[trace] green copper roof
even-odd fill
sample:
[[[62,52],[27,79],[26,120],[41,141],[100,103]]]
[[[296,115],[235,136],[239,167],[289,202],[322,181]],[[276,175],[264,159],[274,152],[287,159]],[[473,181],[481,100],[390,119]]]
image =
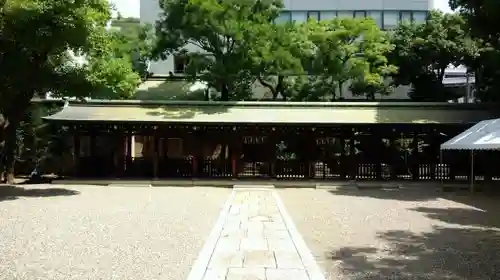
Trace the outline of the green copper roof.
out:
[[[377,123],[466,123],[475,122],[493,117],[490,110],[484,106],[473,106],[469,104],[427,103],[397,103],[357,102],[327,103],[299,103],[277,102],[180,102],[116,101],[95,101],[71,104],[59,112],[44,119],[51,121],[103,122],[140,122],[163,123],[226,123],[313,124],[358,123],[372,124]]]

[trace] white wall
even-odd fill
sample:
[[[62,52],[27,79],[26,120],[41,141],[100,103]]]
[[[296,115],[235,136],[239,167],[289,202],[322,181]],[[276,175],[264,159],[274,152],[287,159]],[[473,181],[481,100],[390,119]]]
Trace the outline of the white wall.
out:
[[[428,0],[310,0],[306,1],[302,0],[284,0],[284,3],[287,10],[305,10],[309,11],[314,10],[430,10],[433,6],[432,1]]]

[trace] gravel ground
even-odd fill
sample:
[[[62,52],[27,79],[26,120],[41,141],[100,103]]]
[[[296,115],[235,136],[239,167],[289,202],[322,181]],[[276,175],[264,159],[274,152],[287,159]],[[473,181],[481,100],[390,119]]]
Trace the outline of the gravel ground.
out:
[[[500,279],[500,217],[500,197],[494,196],[442,193],[432,190],[339,190],[335,191],[304,189],[288,189],[280,191],[280,195],[309,248],[310,248],[319,264],[331,280],[382,279],[408,280],[412,279],[451,280]]]
[[[137,187],[59,186],[58,190],[53,188],[26,187],[30,189],[0,187],[0,279],[34,279],[38,280],[103,279],[132,280],[147,279],[184,280],[188,274],[218,216],[231,190],[218,188],[157,188]]]

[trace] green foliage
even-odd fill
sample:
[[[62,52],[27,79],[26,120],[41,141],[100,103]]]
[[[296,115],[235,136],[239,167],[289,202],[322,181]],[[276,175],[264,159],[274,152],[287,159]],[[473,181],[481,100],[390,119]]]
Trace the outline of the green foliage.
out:
[[[302,101],[313,102],[326,101],[326,98],[330,97],[332,90],[335,90],[335,88],[331,86],[333,82],[331,76],[306,75],[302,75],[295,78],[291,84],[290,91],[294,94],[290,97],[292,101]]]
[[[169,54],[183,55],[187,57],[189,62],[187,69],[188,78],[192,81],[199,80],[206,82],[209,86],[219,91],[221,100],[230,100],[239,95],[245,96],[253,81],[249,81],[248,64],[252,61],[248,57],[248,50],[244,48],[249,44],[245,39],[254,38],[249,34],[257,26],[270,23],[278,16],[282,4],[278,1],[268,1],[246,0],[241,1],[223,0],[163,0],[159,3],[163,12],[156,26],[157,44],[153,54],[154,58],[166,58]]]
[[[42,121],[42,117],[56,112],[61,109],[61,105],[50,103],[37,103],[31,105],[25,113],[17,131],[16,171],[16,173],[27,175],[36,167],[41,167],[50,159],[60,157],[63,153],[67,153],[70,148],[67,141],[68,137],[67,131],[60,127],[51,126]]]
[[[310,53],[303,56],[303,61],[308,73],[315,76],[314,83],[321,84],[320,88],[330,89],[324,92],[323,99],[328,96],[333,100],[342,99],[344,87],[350,81],[357,94],[373,98],[375,94],[385,94],[388,90],[385,84],[385,80],[388,75],[396,71],[396,67],[387,63],[386,54],[393,48],[385,33],[378,28],[372,19],[335,19],[330,21],[310,21],[301,26],[313,46]],[[318,91],[311,91],[312,97],[302,97],[307,100],[314,100],[318,98]]]
[[[105,0],[88,0],[70,1],[48,0],[11,0],[0,3],[2,11],[0,21],[0,81],[2,85],[0,92],[0,112],[2,116],[0,144],[3,150],[2,156],[3,166],[7,169],[9,180],[12,180],[17,144],[16,138],[22,121],[33,97],[50,92],[57,96],[75,96],[80,98],[94,96],[112,98],[127,98],[131,96],[139,82],[138,76],[132,71],[130,60],[116,54],[113,44],[115,39],[106,31],[106,24],[110,17],[110,4]],[[86,63],[82,65],[75,64],[72,53],[83,55]]]
[[[138,19],[130,18],[125,18],[121,19],[112,20],[112,28],[119,28],[119,30],[112,30],[111,34],[114,39],[113,45],[115,49],[115,53],[130,60],[134,71],[140,76],[142,80],[146,80],[151,75],[148,71],[148,63],[154,43],[154,31],[151,25],[141,25]]]
[[[465,30],[465,23],[461,16],[457,14],[445,14],[439,11],[431,11],[425,24],[403,23],[397,28],[392,35],[392,42],[396,47],[389,57],[391,62],[399,67],[399,71],[393,76],[395,85],[413,85],[413,90],[411,94],[412,99],[420,101],[445,101],[453,98],[452,93],[443,86],[443,80],[446,68],[450,65],[458,66],[463,63],[465,58],[470,56],[470,38]]]
[[[458,9],[465,18],[468,24],[468,28],[471,32],[472,36],[484,39],[488,43],[492,44],[497,49],[500,45],[500,27],[498,24],[498,20],[500,17],[500,1],[494,0],[449,0],[450,6],[454,9]]]
[[[309,40],[304,30],[293,24],[272,24],[267,22],[263,24],[254,25],[252,29],[247,32],[248,35],[245,41],[251,66],[251,72],[257,79],[261,85],[267,88],[271,92],[273,99],[277,99],[279,95],[285,100],[290,94],[290,76],[303,75],[304,71],[302,61],[305,55],[312,52],[313,46]]]
[[[221,100],[244,100],[252,97],[252,85],[257,81],[271,92],[273,99],[312,100],[336,99],[343,96],[343,89],[351,81],[356,84],[357,93],[372,98],[377,94],[384,94],[389,91],[384,79],[396,69],[388,63],[385,56],[392,48],[387,36],[378,28],[372,19],[339,19],[321,22],[310,21],[301,25],[291,24],[274,24],[282,6],[280,1],[264,1],[250,0],[240,1],[224,0],[220,1],[184,0],[162,0],[160,5],[163,11],[162,15],[156,26],[157,42],[152,57],[164,59],[171,54],[185,57],[187,62],[186,73],[190,81],[202,80],[219,92]],[[311,90],[307,83],[315,84],[315,90]],[[308,74],[314,77],[301,77]]]
[[[498,93],[500,90],[500,70],[498,66],[500,62],[500,27],[497,20],[500,16],[500,2],[495,0],[450,0],[450,4],[454,9],[458,9],[467,22],[467,30],[472,38],[468,45],[468,55],[466,58],[466,62],[471,71],[475,73],[475,82],[476,96],[487,103],[491,101],[500,102],[500,96]]]

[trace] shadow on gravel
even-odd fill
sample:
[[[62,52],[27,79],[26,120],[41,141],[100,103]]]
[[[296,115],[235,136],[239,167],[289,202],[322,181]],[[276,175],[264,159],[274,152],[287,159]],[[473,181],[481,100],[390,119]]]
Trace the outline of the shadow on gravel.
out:
[[[64,196],[68,196],[77,195],[80,193],[77,191],[68,189],[60,188],[26,188],[15,186],[0,186],[0,201],[8,200],[12,200],[16,199],[20,197],[45,197]]]
[[[342,190],[331,192],[337,195],[360,196],[381,199],[408,201],[427,201],[440,198],[450,200],[465,205],[452,208],[438,208],[421,206],[409,209],[420,213],[431,219],[440,221],[440,226],[434,227],[432,232],[393,231],[379,232],[377,238],[382,244],[387,244],[386,248],[373,248],[345,247],[337,251],[331,252],[330,258],[337,261],[347,279],[389,279],[408,280],[413,279],[446,280],[465,280],[500,279],[500,259],[497,254],[500,250],[500,195],[491,193],[480,193],[472,194],[465,192],[444,193],[439,191],[419,190]]]
[[[414,208],[409,210],[421,213],[431,219],[438,220],[447,224],[471,227],[479,227],[497,230],[500,232],[500,215],[499,217],[500,206],[484,207],[484,204],[482,209],[477,208],[473,209],[469,208],[443,208],[421,207]]]
[[[499,279],[500,258],[497,257],[500,249],[500,232],[496,230],[436,227],[433,232],[429,233],[416,234],[408,231],[390,231],[381,233],[377,236],[381,241],[389,244],[387,248],[382,249],[372,248],[346,247],[331,253],[330,258],[339,262],[340,273],[347,279],[384,279],[413,280],[417,279],[440,280],[466,280]]]
[[[443,192],[442,190],[433,188],[419,188],[415,187],[411,188],[394,189],[372,188],[359,189],[351,187],[347,187],[329,191],[331,194],[343,196],[358,197],[365,197],[386,200],[409,201],[429,201],[439,199],[445,199],[471,206],[485,210],[495,208],[500,209],[497,205],[500,200],[500,192],[495,190],[479,192],[472,194],[467,190],[456,190]]]
[[[335,190],[330,190],[329,192],[335,195],[361,197],[368,197],[376,199],[392,200],[411,201],[425,201],[434,200],[440,197],[444,193],[434,189],[396,189],[368,188],[360,189],[352,187],[346,187],[344,188],[339,188]]]

